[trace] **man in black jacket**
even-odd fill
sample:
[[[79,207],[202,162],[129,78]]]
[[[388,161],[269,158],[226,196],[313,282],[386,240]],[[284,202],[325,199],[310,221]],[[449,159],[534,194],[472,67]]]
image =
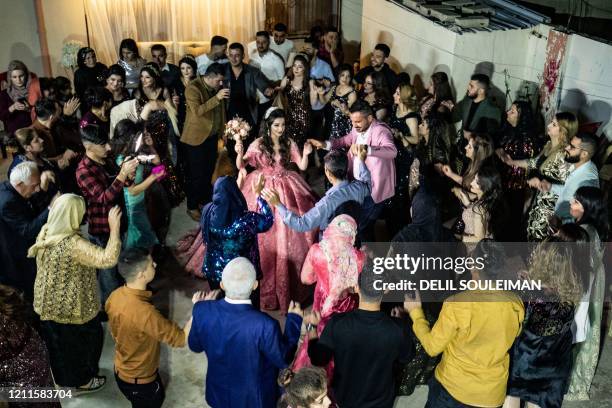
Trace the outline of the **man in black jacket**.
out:
[[[36,264],[34,259],[27,257],[27,252],[30,246],[34,244],[36,238],[42,227],[46,223],[49,209],[45,208],[39,212],[34,209],[29,200],[41,187],[41,182],[48,183],[48,180],[42,180],[36,162],[25,161],[15,166],[10,175],[10,180],[0,183],[0,261],[3,265],[0,269],[0,283],[12,286],[24,292],[25,296],[31,302],[33,298],[33,290],[36,273]]]
[[[257,89],[267,97],[271,97],[273,93],[272,82],[257,68],[243,62],[244,54],[244,47],[239,43],[232,43],[229,47],[229,63],[225,67],[225,78],[224,85],[230,89],[230,95],[227,112],[227,116],[228,120],[238,116],[250,123],[253,129],[257,122],[258,116],[258,110]]]

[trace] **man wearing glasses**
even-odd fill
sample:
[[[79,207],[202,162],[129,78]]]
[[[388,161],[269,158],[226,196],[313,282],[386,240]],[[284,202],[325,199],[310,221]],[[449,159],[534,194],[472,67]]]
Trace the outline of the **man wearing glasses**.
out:
[[[585,186],[599,187],[599,179],[598,170],[596,166],[591,160],[597,150],[598,142],[595,136],[588,134],[578,134],[571,139],[570,143],[565,149],[565,161],[571,164],[570,173],[564,184],[560,184],[552,183],[547,180],[541,180],[539,190],[545,192],[552,191],[559,196],[555,206],[555,215],[564,223],[571,222],[573,219],[570,214],[570,202],[578,188]]]

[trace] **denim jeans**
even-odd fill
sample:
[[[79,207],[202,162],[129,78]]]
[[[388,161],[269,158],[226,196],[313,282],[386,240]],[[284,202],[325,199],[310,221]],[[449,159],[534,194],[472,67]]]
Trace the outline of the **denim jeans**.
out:
[[[119,275],[117,266],[107,269],[98,269],[97,273],[97,277],[99,285],[102,308],[104,309],[105,302],[113,291],[125,283],[124,279]],[[103,248],[105,248],[109,238],[109,235],[90,235],[90,241],[95,244]]]
[[[164,386],[159,375],[157,377],[153,382],[146,384],[132,384],[121,380],[115,373],[115,377],[118,387],[123,394],[131,403],[133,408],[157,408],[161,407],[165,398],[165,393]]]
[[[474,407],[460,402],[453,398],[434,376],[429,380],[428,385],[429,389],[427,402],[424,408],[476,408]]]

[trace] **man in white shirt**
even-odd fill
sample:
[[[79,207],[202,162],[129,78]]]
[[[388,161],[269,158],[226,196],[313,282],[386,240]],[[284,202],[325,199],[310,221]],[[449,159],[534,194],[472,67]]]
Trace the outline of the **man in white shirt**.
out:
[[[294,43],[290,40],[286,39],[287,35],[287,26],[282,23],[278,23],[274,26],[273,33],[273,40],[270,44],[270,48],[275,51],[283,58],[285,66],[289,67],[291,53],[295,52]]]
[[[260,31],[256,33],[256,50],[250,54],[250,59],[249,64],[259,69],[272,83],[277,83],[282,80],[285,74],[285,69],[282,57],[272,50],[270,50],[270,37],[268,31]],[[258,123],[261,123],[261,118],[273,102],[258,90],[257,95],[259,101],[258,118]]]
[[[210,52],[207,54],[203,54],[197,57],[196,56],[197,69],[199,75],[204,75],[208,66],[215,62],[223,64],[229,62],[226,56],[228,43],[228,39],[224,37],[220,36],[213,36],[211,40],[210,47]]]

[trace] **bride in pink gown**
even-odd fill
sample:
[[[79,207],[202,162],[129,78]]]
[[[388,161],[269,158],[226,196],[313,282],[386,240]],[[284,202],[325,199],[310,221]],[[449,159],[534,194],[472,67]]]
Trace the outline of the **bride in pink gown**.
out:
[[[321,242],[313,245],[308,253],[301,272],[301,279],[304,284],[311,284],[316,282],[312,311],[320,313],[321,319],[317,327],[317,332],[320,336],[326,324],[334,314],[346,312],[355,309],[358,305],[358,296],[353,293],[348,293],[348,289],[357,286],[359,274],[363,268],[366,258],[366,253],[353,247],[357,231],[357,225],[354,219],[348,215],[343,214],[334,218],[324,231]],[[307,352],[308,344],[308,333],[300,345],[291,370],[296,371],[305,366],[311,365]],[[332,380],[333,368],[333,360],[326,368],[328,380]]]
[[[314,206],[318,198],[298,173],[287,168],[292,161],[301,171],[308,167],[308,156],[312,151],[312,145],[306,143],[301,155],[296,143],[285,135],[285,112],[278,108],[270,108],[266,113],[263,124],[264,128],[263,135],[251,143],[245,154],[240,139],[236,145],[237,158],[236,163],[238,169],[243,170],[248,165],[256,169],[245,177],[241,188],[250,210],[254,210],[256,200],[250,187],[252,180],[256,180],[262,172],[265,176],[266,188],[277,190],[281,202],[291,211],[298,214],[304,214]],[[317,230],[301,233],[288,228],[278,216],[274,207],[275,222],[270,230],[258,236],[261,268],[263,272],[263,278],[260,284],[261,309],[287,311],[290,300],[302,302],[308,298],[308,287],[300,281],[300,272],[309,249],[316,240]]]

